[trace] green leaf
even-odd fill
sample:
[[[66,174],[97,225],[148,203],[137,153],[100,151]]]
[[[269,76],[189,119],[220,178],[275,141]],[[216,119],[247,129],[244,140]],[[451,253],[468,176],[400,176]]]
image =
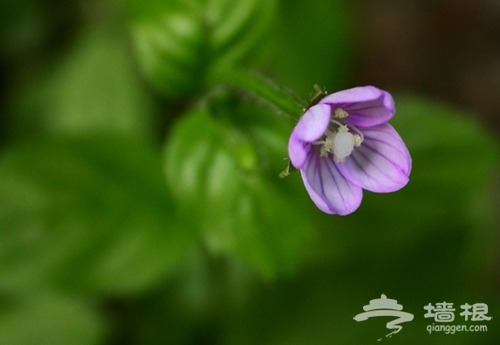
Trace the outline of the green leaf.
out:
[[[263,37],[268,32],[276,11],[276,1],[250,0],[240,0],[236,1],[222,0],[212,0],[207,3],[206,12],[206,17],[212,28],[210,37],[211,47],[211,56],[215,59],[214,63],[220,68],[227,68],[246,58],[246,55],[255,51]]]
[[[131,2],[132,23],[131,28],[139,66],[147,80],[159,91],[169,97],[185,97],[203,90],[205,86],[205,78],[212,70],[220,68],[231,68],[255,50],[272,20],[276,1],[248,0],[226,0],[190,1],[176,0],[160,3],[155,0]]]
[[[247,129],[244,133],[233,123],[225,121],[223,102],[214,107],[202,106],[183,117],[174,128],[165,148],[165,168],[168,183],[179,203],[184,217],[196,228],[211,253],[229,254],[243,261],[265,277],[271,277],[281,273],[289,273],[296,269],[303,255],[304,243],[312,234],[310,219],[306,212],[311,208],[302,209],[303,203],[297,199],[297,186],[278,178],[278,173],[286,164],[282,156],[275,157],[273,144],[280,142],[281,154],[286,156],[286,142],[281,135],[268,128],[255,117],[252,126],[245,126],[245,116],[239,113],[238,108],[230,108],[229,112],[240,121],[239,125]],[[265,167],[280,166],[269,177]],[[217,118],[209,116],[215,113]]]
[[[74,135],[89,133],[105,133],[110,132],[150,140],[154,122],[151,99],[146,93],[136,73],[125,42],[117,33],[93,29],[82,32],[69,52],[53,65],[33,69],[20,79],[13,102],[12,119],[14,130],[23,133],[40,133]]]
[[[134,140],[119,138],[105,138],[96,136],[84,139],[47,142],[33,142],[13,147],[7,150],[0,161],[0,237],[0,286],[4,289],[30,289],[38,286],[55,285],[65,289],[117,294],[135,293],[159,282],[189,254],[193,236],[180,227],[174,215],[174,206],[166,191],[161,169],[160,156],[150,148]]]
[[[18,296],[6,303],[1,303],[0,318],[0,343],[7,345],[93,345],[101,342],[105,331],[101,317],[82,300],[45,293],[43,294]]]

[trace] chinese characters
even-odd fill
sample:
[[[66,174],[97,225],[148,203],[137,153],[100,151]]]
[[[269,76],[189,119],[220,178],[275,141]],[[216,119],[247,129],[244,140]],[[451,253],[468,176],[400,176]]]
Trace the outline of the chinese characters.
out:
[[[434,306],[430,303],[423,308],[428,312],[423,316],[426,318],[433,318],[437,322],[450,322],[454,321],[455,317],[454,311],[457,309],[453,308],[453,303],[443,302],[439,302]],[[465,321],[469,321],[469,316],[471,321],[488,321],[492,319],[492,316],[487,316],[488,312],[488,306],[483,303],[476,303],[472,305],[466,303],[459,307],[464,310],[458,315],[465,317]]]

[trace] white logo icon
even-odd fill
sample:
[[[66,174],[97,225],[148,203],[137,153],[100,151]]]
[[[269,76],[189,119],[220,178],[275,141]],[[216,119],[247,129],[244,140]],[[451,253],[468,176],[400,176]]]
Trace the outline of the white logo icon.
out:
[[[391,321],[386,324],[387,328],[390,330],[394,329],[394,331],[386,335],[386,337],[390,337],[394,334],[398,333],[403,327],[398,324],[405,322],[413,321],[414,315],[403,311],[402,312],[403,306],[399,304],[398,305],[396,300],[388,299],[383,293],[380,299],[371,300],[369,304],[362,308],[366,311],[359,314],[354,317],[354,320],[359,321],[357,322],[366,320],[371,317],[386,316],[390,316],[397,317],[397,319]],[[378,339],[379,341],[383,339]]]

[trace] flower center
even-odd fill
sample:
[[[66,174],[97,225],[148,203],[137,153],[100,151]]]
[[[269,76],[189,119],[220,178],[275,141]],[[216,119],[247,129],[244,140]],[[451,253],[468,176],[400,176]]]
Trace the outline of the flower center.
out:
[[[354,137],[351,133],[348,132],[346,127],[342,127],[338,130],[346,128],[346,131],[340,131],[334,136],[333,141],[333,149],[334,157],[343,162],[347,156],[348,157],[351,153],[353,151],[355,142]]]
[[[321,140],[315,143],[321,145],[320,150],[320,157],[326,157],[330,154],[333,154],[334,161],[338,163],[343,163],[348,156],[353,152],[354,148],[359,147],[363,140],[363,135],[360,130],[355,127],[350,125],[349,126],[342,120],[349,115],[345,110],[338,108],[333,113],[333,117],[330,121],[331,123],[324,135],[324,140]],[[356,134],[351,134],[350,130],[356,132]]]

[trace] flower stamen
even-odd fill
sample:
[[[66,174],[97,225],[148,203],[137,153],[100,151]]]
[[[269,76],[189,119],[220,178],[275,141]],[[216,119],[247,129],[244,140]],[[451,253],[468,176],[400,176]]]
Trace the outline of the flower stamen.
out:
[[[348,112],[340,108],[336,108],[334,112],[333,117],[337,119],[343,119],[349,116]]]
[[[358,134],[353,136],[360,138],[356,140],[358,140],[358,144],[354,147],[359,147],[364,140],[364,136],[362,132],[357,128],[354,126],[349,127],[357,133]]]
[[[320,157],[326,157],[330,154],[333,154],[334,161],[338,163],[343,163],[347,157],[351,154],[354,149],[360,146],[364,139],[363,133],[360,130],[353,126],[349,126],[341,122],[334,119],[330,119],[331,123],[337,126],[336,130],[328,129],[325,131],[324,140],[318,140],[312,144],[321,145],[320,152]],[[353,130],[356,134],[351,133],[350,130]]]

